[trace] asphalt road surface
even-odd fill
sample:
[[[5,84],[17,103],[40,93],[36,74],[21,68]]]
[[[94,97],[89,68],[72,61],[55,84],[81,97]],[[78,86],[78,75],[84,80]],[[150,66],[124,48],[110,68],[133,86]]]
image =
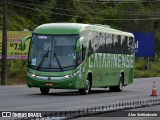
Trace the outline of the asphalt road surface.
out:
[[[62,90],[54,89],[50,90],[50,91],[49,95],[41,95],[39,89],[40,88],[29,88],[25,85],[4,86],[0,86],[0,111],[57,111],[72,110],[76,110],[89,107],[93,107],[98,106],[107,105],[115,103],[130,101],[139,100],[147,100],[153,98],[150,96],[151,94],[154,80],[156,82],[157,94],[159,94],[159,96],[155,98],[160,98],[160,78],[156,77],[158,78],[151,78],[135,79],[133,84],[125,87],[124,88],[123,92],[111,92],[106,88],[100,88],[92,89],[91,94],[87,95],[80,95],[78,91],[70,90]]]

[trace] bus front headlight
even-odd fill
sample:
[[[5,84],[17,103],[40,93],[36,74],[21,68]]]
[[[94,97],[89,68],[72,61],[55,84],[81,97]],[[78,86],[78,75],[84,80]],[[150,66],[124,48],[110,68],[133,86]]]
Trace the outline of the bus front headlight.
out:
[[[31,77],[35,77],[37,76],[33,73],[29,73],[28,71],[27,76]]]
[[[77,72],[73,74],[67,75],[64,76],[65,79],[71,78],[76,76],[79,75],[80,72],[78,70]]]
[[[31,77],[36,77],[36,75],[34,74],[32,74]]]

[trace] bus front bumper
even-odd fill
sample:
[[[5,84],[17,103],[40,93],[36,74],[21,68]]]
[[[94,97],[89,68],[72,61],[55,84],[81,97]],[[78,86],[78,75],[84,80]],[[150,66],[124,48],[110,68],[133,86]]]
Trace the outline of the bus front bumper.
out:
[[[77,84],[78,76],[70,77],[67,76],[63,77],[39,77],[31,76],[27,76],[27,83],[28,87],[44,87],[58,89],[77,89]]]

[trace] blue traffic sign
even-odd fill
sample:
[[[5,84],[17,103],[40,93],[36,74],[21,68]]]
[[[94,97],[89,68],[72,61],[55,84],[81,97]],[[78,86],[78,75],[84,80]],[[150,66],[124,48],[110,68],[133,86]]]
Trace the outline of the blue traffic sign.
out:
[[[136,56],[139,57],[154,57],[155,49],[155,33],[153,32],[135,32],[133,33],[135,37],[135,44]]]

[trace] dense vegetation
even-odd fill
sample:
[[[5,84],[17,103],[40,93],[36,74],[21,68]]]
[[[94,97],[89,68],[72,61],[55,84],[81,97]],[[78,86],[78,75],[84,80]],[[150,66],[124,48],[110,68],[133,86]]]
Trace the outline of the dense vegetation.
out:
[[[8,21],[7,19],[8,30],[19,30],[28,29],[32,31],[36,27],[41,24],[45,23],[58,22],[76,22],[80,23],[101,24],[106,24],[118,29],[126,31],[135,32],[148,32],[152,31],[155,32],[156,38],[156,48],[155,57],[150,59],[150,67],[147,71],[147,58],[136,58],[136,72],[135,77],[139,77],[160,76],[160,35],[160,1],[154,0],[138,0],[127,2],[127,0],[68,0],[12,0],[8,0]],[[8,79],[23,79],[25,75],[24,71],[26,71],[26,63],[23,68],[23,61],[14,61],[14,66],[12,70],[10,68],[11,61],[8,61]],[[2,0],[0,3],[0,21],[2,21],[2,4]],[[2,29],[2,22],[0,24],[0,29]]]

